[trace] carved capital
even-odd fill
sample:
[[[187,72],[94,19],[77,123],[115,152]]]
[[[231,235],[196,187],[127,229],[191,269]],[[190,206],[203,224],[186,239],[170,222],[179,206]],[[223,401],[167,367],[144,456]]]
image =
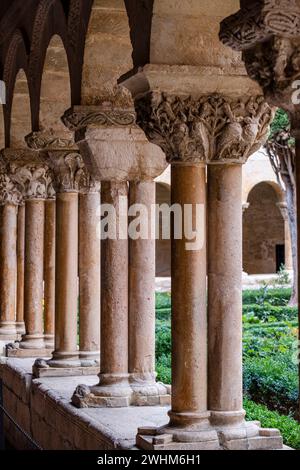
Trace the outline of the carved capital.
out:
[[[136,115],[134,109],[128,109],[114,108],[111,103],[100,106],[76,106],[66,111],[62,119],[63,122],[68,129],[72,131],[77,131],[90,125],[95,125],[99,127],[124,127],[136,125]]]
[[[55,186],[57,192],[78,192],[86,186],[88,178],[87,174],[87,170],[81,155],[77,152],[69,152],[58,151],[54,152],[48,152],[48,154],[55,177]]]
[[[44,158],[41,157],[38,152],[26,151],[27,150],[15,151],[11,150],[7,151],[3,151],[3,158],[5,165],[5,167],[10,179],[17,189],[22,195],[25,200],[55,198],[55,192],[53,186],[53,175],[51,170],[47,164]]]
[[[151,93],[136,101],[136,106],[139,124],[145,132],[151,142],[161,147],[164,151],[170,163],[244,163],[250,155],[258,149],[267,137],[268,128],[272,115],[272,111],[261,96],[257,96],[249,98],[234,99],[217,94],[197,97],[172,95],[160,93]]]
[[[256,81],[263,89],[266,100],[273,105],[283,107],[293,116],[297,111],[292,99],[295,90],[293,83],[300,78],[300,3],[296,0],[264,0],[255,2],[250,6],[242,8],[239,12],[224,20],[221,24],[220,38],[224,44],[236,50],[243,51],[243,58],[249,77]]]
[[[20,205],[23,203],[23,198],[21,193],[5,171],[5,169],[1,169],[0,172],[0,205],[2,206],[7,204]]]
[[[274,36],[279,36],[290,39],[296,38],[300,36],[300,6],[298,0],[257,0],[246,5],[235,14],[223,20],[221,24],[220,37],[221,41],[226,45],[236,50],[245,50],[251,48],[261,42]]]
[[[68,135],[57,135],[50,132],[45,132],[34,132],[25,137],[26,142],[29,148],[35,150],[59,150],[63,149],[70,150],[76,150],[77,148],[73,138]]]

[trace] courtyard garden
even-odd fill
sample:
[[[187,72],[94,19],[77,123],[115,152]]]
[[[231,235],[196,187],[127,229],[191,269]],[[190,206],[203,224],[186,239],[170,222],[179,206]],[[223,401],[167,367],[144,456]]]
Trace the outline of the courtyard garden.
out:
[[[265,285],[257,290],[247,290],[243,292],[243,323],[244,333],[243,337],[244,397],[244,407],[247,412],[247,419],[260,421],[263,427],[279,428],[283,436],[284,443],[296,449],[300,449],[300,430],[299,417],[298,394],[299,396],[297,357],[297,343],[298,317],[297,308],[288,306],[292,290],[285,288],[272,288]],[[171,295],[167,293],[156,293],[156,367],[158,374],[158,380],[171,384]]]

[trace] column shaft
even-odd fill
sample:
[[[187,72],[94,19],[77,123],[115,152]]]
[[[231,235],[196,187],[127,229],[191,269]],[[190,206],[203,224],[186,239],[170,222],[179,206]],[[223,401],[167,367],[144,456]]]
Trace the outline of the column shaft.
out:
[[[99,218],[100,200],[100,192],[90,192],[86,194],[80,194],[79,205],[79,288],[80,310],[80,322],[79,326],[80,336],[80,354],[81,362],[87,365],[93,365],[93,361],[99,362],[100,348],[100,283],[101,275],[100,252],[100,239],[97,228]]]
[[[53,359],[48,363],[53,367],[81,366],[78,360],[77,335],[77,316],[78,300],[77,285],[78,263],[78,192],[67,192],[65,193],[57,193],[56,206],[56,253],[55,298],[55,350],[53,353]]]
[[[208,373],[209,408],[212,412],[212,422],[216,424],[232,424],[244,419],[242,392],[242,166],[237,164],[231,165],[222,164],[208,166],[208,325],[209,375]]]
[[[7,203],[2,208],[2,218],[1,222],[2,226],[0,259],[1,279],[0,306],[1,319],[0,326],[0,335],[16,335],[16,316],[16,271],[17,263],[16,254],[17,232],[17,206]]]
[[[44,233],[44,200],[26,200],[25,219],[25,266],[24,289],[24,314],[26,333],[23,337],[19,348],[28,349],[39,349],[44,347],[44,341],[43,334],[44,330],[43,319],[43,265],[44,243],[43,237]]]
[[[206,307],[206,248],[205,244],[198,250],[187,250],[186,243],[190,241],[183,235],[181,239],[174,239],[174,220],[173,222],[172,251],[171,269],[172,279],[171,289],[172,293],[172,411],[170,412],[171,424],[181,426],[196,423],[207,417],[207,330]],[[205,208],[206,202],[206,174],[205,167],[200,164],[189,165],[173,164],[171,170],[171,196],[172,204],[177,204],[184,210],[184,204],[191,204],[193,208],[193,224],[195,228],[196,205],[200,205]],[[205,231],[205,218],[201,230]]]
[[[155,183],[152,181],[130,182],[130,207],[134,204],[142,204],[147,211],[148,238],[135,240],[130,237],[129,248],[130,257],[129,260],[129,370],[132,379],[151,381],[155,380],[155,239],[151,237],[151,206],[155,204]]]
[[[25,204],[18,207],[17,226],[17,297],[16,304],[17,302],[16,313],[16,322],[17,332],[21,334],[25,334],[24,311],[24,280],[25,258]]]
[[[100,384],[111,383],[112,377],[117,376],[121,381],[123,377],[128,378],[128,239],[120,239],[118,234],[116,240],[108,238],[102,241],[102,271],[101,310],[101,363]],[[103,182],[101,186],[101,203],[110,205],[115,208],[117,227],[120,219],[119,197],[127,198],[128,190],[126,182]]]
[[[56,215],[56,200],[45,200],[45,219],[44,242],[44,304],[45,344],[48,349],[54,349],[54,328],[55,306],[55,247],[56,225],[55,221]]]

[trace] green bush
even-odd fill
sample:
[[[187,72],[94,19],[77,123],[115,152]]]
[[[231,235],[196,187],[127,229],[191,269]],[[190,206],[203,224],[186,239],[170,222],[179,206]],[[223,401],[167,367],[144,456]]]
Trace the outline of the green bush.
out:
[[[244,394],[250,399],[258,403],[266,405],[269,409],[274,410],[286,415],[291,415],[297,418],[298,412],[298,377],[297,368],[291,360],[290,354],[281,354],[276,357],[267,357],[263,359],[259,358],[248,358],[244,363],[244,372],[243,376],[244,388]]]
[[[169,293],[163,293],[157,292],[156,295],[156,309],[158,310],[168,308],[170,309],[171,307],[171,294]]]
[[[289,320],[293,320],[297,318],[298,313],[298,309],[295,307],[284,306],[272,305],[268,302],[264,302],[263,305],[252,304],[248,304],[243,306],[243,313],[245,316],[245,320],[254,316],[260,321],[267,322],[274,319],[278,321]]]
[[[265,301],[269,302],[272,306],[283,306],[287,305],[290,299],[291,295],[291,288],[281,288],[276,289],[265,286],[258,290],[247,290],[243,291],[243,305],[255,304],[262,305]]]
[[[247,413],[247,420],[257,420],[261,422],[262,427],[269,428],[274,428],[278,429],[281,433],[283,438],[284,444],[291,447],[295,449],[300,449],[300,426],[298,422],[291,418],[287,416],[283,416],[276,412],[268,410],[266,406],[256,404],[248,399],[244,399],[244,407]]]

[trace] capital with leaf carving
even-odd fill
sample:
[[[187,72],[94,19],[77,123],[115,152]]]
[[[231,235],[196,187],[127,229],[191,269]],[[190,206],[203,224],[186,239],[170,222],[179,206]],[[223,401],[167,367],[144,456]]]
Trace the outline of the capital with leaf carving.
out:
[[[53,185],[53,176],[52,172],[44,158],[37,152],[22,150],[15,150],[7,149],[2,152],[2,157],[6,171],[11,181],[14,185],[18,192],[22,194],[24,200],[45,199],[56,197]]]
[[[240,11],[221,22],[220,39],[226,45],[238,51],[242,51],[242,55],[249,77],[256,81],[262,88],[266,99],[271,105],[281,107],[289,112],[294,122],[293,127],[299,127],[300,121],[299,105],[295,104],[293,98],[296,88],[295,81],[300,79],[300,0],[262,0],[253,2],[242,7]]]
[[[217,94],[196,96],[186,95],[178,95],[156,92],[152,92],[136,100],[137,122],[145,132],[149,140],[163,149],[169,163],[202,163],[206,164],[231,163],[244,163],[251,154],[258,150],[267,137],[268,128],[272,115],[272,111],[261,96],[234,98]]]
[[[7,204],[11,204],[17,206],[23,204],[23,196],[9,176],[6,172],[5,168],[1,168],[0,171],[0,206],[3,206]]]
[[[49,151],[48,154],[49,163],[55,176],[54,181],[56,192],[60,193],[69,192],[78,192],[87,187],[90,183],[90,177],[82,157],[78,151]]]

